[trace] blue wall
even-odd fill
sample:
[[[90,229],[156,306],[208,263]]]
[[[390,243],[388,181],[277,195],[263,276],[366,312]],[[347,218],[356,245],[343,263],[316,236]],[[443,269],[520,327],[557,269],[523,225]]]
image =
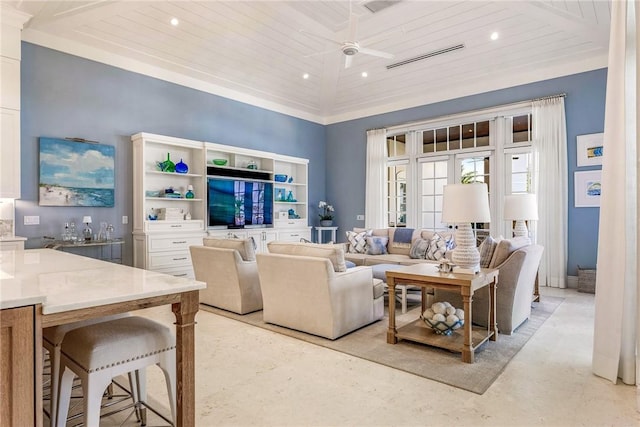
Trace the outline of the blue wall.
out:
[[[316,208],[318,200],[329,200],[336,208],[336,221],[342,231],[365,224],[355,216],[364,213],[366,130],[515,102],[563,92],[568,93],[565,100],[567,120],[569,187],[569,274],[576,275],[576,266],[595,266],[596,261],[599,208],[573,208],[573,173],[576,169],[576,135],[603,132],[606,79],[606,69],[583,73],[360,119],[324,126],[77,57],[27,43],[22,43],[22,199],[16,202],[16,235],[28,237],[27,247],[40,247],[44,235],[59,236],[64,222],[73,220],[78,224],[83,215],[92,215],[95,222],[106,221],[115,224],[117,234],[128,238],[125,262],[131,262],[131,225],[121,225],[121,216],[132,216],[132,168],[130,135],[141,131],[268,151],[310,159],[309,172],[310,224],[317,225]],[[40,136],[85,138],[116,146],[116,206],[111,208],[38,207],[38,140]],[[41,224],[37,226],[22,226],[23,215],[39,215]]]
[[[60,236],[64,223],[73,220],[79,225],[83,215],[91,215],[95,222],[106,221],[114,224],[117,234],[126,238],[125,263],[131,264],[132,174],[132,152],[130,135],[140,132],[146,132],[262,150],[309,159],[309,197],[311,214],[325,194],[325,127],[317,124],[138,74],[23,42],[21,70],[21,161],[22,199],[16,202],[16,235],[27,237],[26,247],[41,247],[43,236]],[[114,208],[38,207],[38,140],[40,136],[58,137],[80,137],[116,147],[116,195]],[[40,215],[40,226],[26,226],[22,224],[24,215]],[[129,216],[129,225],[121,224],[123,215]]]
[[[365,213],[365,177],[366,133],[368,129],[378,128],[516,102],[566,92],[565,105],[567,128],[569,185],[568,202],[568,234],[569,250],[567,267],[569,275],[576,275],[577,265],[594,267],[596,263],[599,208],[574,208],[573,176],[576,169],[576,135],[603,132],[606,84],[606,69],[583,73],[452,100],[335,124],[327,126],[327,197],[336,208],[336,221],[341,230],[348,230],[356,226],[362,227],[365,222],[356,220],[356,215]],[[592,167],[579,170],[599,169]]]

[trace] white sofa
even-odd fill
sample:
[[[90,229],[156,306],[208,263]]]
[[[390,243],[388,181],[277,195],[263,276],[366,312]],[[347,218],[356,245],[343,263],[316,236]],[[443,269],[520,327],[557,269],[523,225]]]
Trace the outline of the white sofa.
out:
[[[260,253],[256,255],[263,299],[263,318],[266,322],[320,336],[333,340],[382,318],[384,314],[384,289],[381,280],[373,279],[371,267],[361,266],[347,269],[344,260],[344,245],[323,245],[275,241],[268,244],[269,253]]]

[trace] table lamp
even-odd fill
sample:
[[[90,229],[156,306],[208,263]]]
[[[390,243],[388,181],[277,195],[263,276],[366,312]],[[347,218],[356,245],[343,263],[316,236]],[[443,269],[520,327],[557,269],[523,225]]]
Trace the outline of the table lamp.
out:
[[[89,225],[89,224],[93,222],[91,216],[84,216],[82,222],[85,223],[85,227],[83,231],[84,240],[87,241],[91,241],[92,239],[92,230]]]
[[[505,196],[504,205],[504,220],[516,220],[513,231],[514,237],[528,237],[529,235],[525,220],[538,220],[537,200],[535,194],[525,193],[520,194],[514,194]]]
[[[476,240],[470,223],[485,222],[490,222],[490,211],[487,185],[483,183],[472,183],[470,184],[450,184],[444,186],[442,217],[442,222],[456,224],[455,238],[456,246],[452,253],[452,261],[455,265],[453,271],[458,273],[473,274],[479,272],[480,255],[476,245]]]

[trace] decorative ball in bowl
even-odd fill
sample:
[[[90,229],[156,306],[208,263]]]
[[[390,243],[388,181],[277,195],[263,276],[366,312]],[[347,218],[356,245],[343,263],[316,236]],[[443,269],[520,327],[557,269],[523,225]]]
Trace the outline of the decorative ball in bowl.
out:
[[[277,182],[286,182],[288,176],[285,174],[275,174],[274,176],[274,180]]]
[[[428,327],[432,328],[437,335],[451,335],[453,331],[464,325],[464,311],[461,309],[457,309],[447,302],[435,302],[431,307],[426,309],[420,317]]]
[[[223,166],[227,164],[227,159],[213,159],[212,163],[219,166]]]

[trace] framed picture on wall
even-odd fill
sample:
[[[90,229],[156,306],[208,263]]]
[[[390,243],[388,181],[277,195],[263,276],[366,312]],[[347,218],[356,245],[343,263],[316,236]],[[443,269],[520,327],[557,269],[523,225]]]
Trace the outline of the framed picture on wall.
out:
[[[39,206],[73,206],[96,207],[113,207],[115,191],[115,147],[96,143],[81,142],[70,140],[40,137],[39,164]]]
[[[575,207],[600,207],[601,187],[601,169],[592,171],[574,172],[574,177]]]
[[[602,165],[604,138],[604,133],[594,133],[596,134],[577,135],[577,167],[592,166]]]

